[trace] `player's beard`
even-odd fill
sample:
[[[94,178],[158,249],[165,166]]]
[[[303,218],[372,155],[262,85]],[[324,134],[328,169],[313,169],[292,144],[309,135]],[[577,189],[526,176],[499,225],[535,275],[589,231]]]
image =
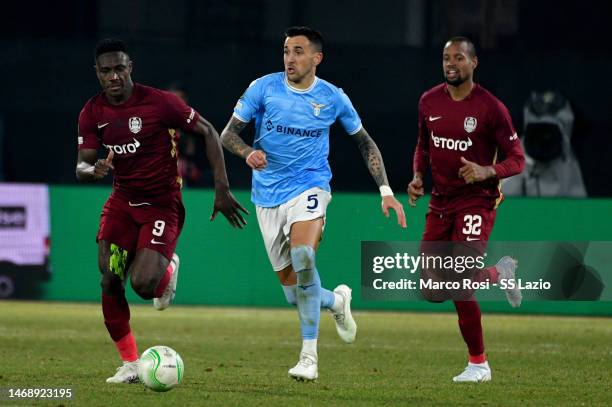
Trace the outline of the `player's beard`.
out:
[[[460,75],[455,79],[453,80],[449,80],[448,77],[445,76],[445,80],[447,84],[452,86],[457,87],[459,86],[467,80],[467,78]]]

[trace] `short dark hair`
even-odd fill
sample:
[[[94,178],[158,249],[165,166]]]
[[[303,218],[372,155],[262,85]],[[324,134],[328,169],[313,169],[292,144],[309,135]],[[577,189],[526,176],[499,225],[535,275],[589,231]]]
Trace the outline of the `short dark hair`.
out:
[[[318,52],[322,52],[323,48],[323,37],[321,33],[309,27],[305,26],[295,26],[288,28],[285,32],[285,38],[293,37],[298,36],[305,36],[310,42]]]
[[[96,60],[100,55],[111,52],[122,52],[129,55],[125,42],[119,39],[111,38],[107,38],[99,41],[96,46],[95,52],[95,56]]]
[[[477,55],[476,52],[476,48],[472,40],[464,36],[453,36],[446,42],[458,43],[465,42],[467,46],[467,50],[470,57],[474,57]]]

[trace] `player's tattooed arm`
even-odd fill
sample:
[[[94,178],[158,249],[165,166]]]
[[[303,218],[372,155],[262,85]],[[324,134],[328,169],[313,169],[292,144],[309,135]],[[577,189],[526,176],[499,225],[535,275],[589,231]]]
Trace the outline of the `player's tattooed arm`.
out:
[[[245,128],[248,123],[244,122],[233,116],[232,116],[221,135],[221,141],[226,149],[236,155],[244,159],[249,167],[255,170],[260,171],[266,168],[267,164],[267,161],[265,152],[261,150],[256,150],[252,147],[246,144],[243,139],[239,136],[240,132]]]
[[[382,157],[379,149],[374,141],[363,126],[359,131],[353,135],[353,138],[357,144],[362,156],[369,171],[378,186],[389,185]]]
[[[395,198],[389,185],[382,157],[379,149],[374,141],[363,127],[352,137],[356,142],[369,171],[380,189],[382,199],[381,208],[384,215],[389,218],[389,209],[393,209],[396,213],[398,223],[402,228],[406,228],[406,219],[402,204]]]
[[[240,157],[246,159],[248,156],[254,149],[246,144],[243,139],[239,135],[242,130],[246,127],[248,123],[242,121],[233,116],[232,116],[221,134],[221,141],[223,145],[227,150]]]

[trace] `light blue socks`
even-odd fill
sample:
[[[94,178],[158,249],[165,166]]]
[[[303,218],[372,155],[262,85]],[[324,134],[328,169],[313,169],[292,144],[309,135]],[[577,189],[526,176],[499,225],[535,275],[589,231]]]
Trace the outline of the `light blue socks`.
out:
[[[304,245],[291,248],[292,265],[297,277],[296,299],[300,322],[301,333],[304,340],[317,339],[320,318],[321,298],[321,282],[315,264],[315,252],[313,248],[309,246]]]
[[[335,302],[335,294],[331,291],[321,287],[321,308],[331,309]],[[281,285],[283,289],[286,299],[287,303],[291,305],[297,305],[297,300],[296,293],[297,285],[285,286]]]

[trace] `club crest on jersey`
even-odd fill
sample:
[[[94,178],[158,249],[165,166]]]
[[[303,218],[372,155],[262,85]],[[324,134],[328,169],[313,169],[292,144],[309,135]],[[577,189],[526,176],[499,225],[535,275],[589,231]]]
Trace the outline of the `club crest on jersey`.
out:
[[[464,121],[464,128],[467,133],[471,133],[474,132],[477,126],[477,119],[473,117],[466,117]]]
[[[313,107],[313,112],[315,116],[319,116],[320,114],[321,108],[325,107],[327,105],[323,104],[318,104],[314,102],[311,102],[311,104]]]
[[[131,117],[128,122],[129,129],[132,133],[136,134],[140,132],[142,128],[142,121],[140,117]]]

